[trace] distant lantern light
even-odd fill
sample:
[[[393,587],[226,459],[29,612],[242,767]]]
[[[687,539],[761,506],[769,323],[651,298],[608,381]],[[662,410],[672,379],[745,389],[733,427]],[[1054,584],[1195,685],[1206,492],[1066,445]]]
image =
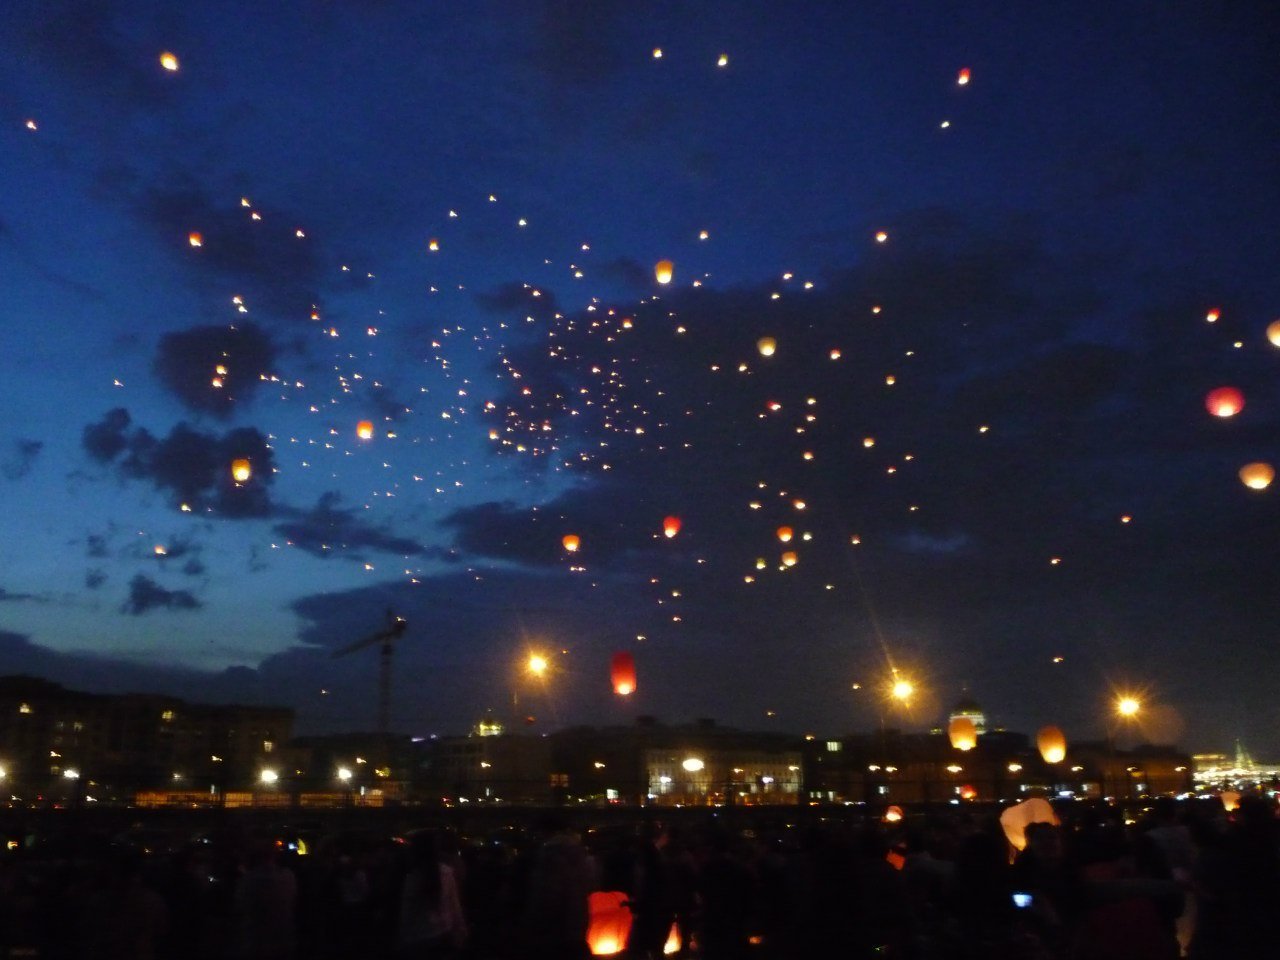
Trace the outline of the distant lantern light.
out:
[[[652,52],[653,59],[661,59],[663,56],[663,50],[659,47],[655,47]]]
[[[798,556],[796,552],[792,551],[786,551],[781,556],[781,561],[784,567],[793,567],[798,561]]]
[[[579,549],[581,541],[579,536],[575,534],[567,534],[562,539],[562,546],[566,551],[571,553],[575,552]]]
[[[780,542],[786,543],[791,541],[793,537],[793,531],[791,527],[785,526],[781,526],[776,530],[776,534]]]
[[[1067,746],[1066,740],[1062,730],[1055,726],[1049,725],[1040,729],[1037,735],[1037,747],[1042,757],[1046,763],[1053,764],[1060,763],[1065,759]]]
[[[1214,308],[1208,311],[1205,318],[1207,323],[1215,323],[1220,319],[1221,313],[1220,309]]]
[[[761,356],[766,357],[770,357],[776,352],[777,346],[777,342],[775,338],[767,336],[757,340],[756,346]]]
[[[729,58],[727,54],[721,54],[717,61],[717,66],[722,67],[722,68],[727,66],[729,62]]]
[[[249,459],[245,458],[238,458],[232,461],[231,468],[231,473],[234,480],[239,483],[243,483],[248,481],[252,474],[251,464]]]
[[[193,231],[188,236],[189,245],[194,248],[198,248],[203,246],[203,237],[201,233]]]
[[[971,70],[967,66],[959,70],[957,77],[957,85],[965,86],[969,84],[971,77]]]
[[[888,233],[882,230],[875,233],[875,240],[879,243],[883,243],[887,241],[888,237]]]
[[[428,243],[428,250],[431,252],[438,252],[440,248],[440,244],[438,239],[431,238]]]
[[[1277,319],[1268,326],[1266,332],[1267,337],[1270,343],[1276,347],[1280,347],[1280,319]]]
[[[1226,386],[1217,388],[1209,392],[1205,399],[1205,407],[1212,415],[1222,418],[1228,418],[1234,416],[1244,408],[1245,402],[1243,393],[1235,387]]]
[[[634,658],[630,652],[620,651],[613,655],[611,663],[611,679],[614,691],[618,696],[629,696],[637,689],[637,676]]]
[[[948,728],[948,734],[951,745],[954,749],[966,752],[976,747],[977,743],[977,733],[976,726],[971,718],[964,716],[955,716],[950,722]]]
[[[159,61],[162,67],[166,70],[171,72],[175,72],[179,70],[180,64],[178,58],[172,53],[167,51],[160,54]]]
[[[1244,485],[1253,490],[1266,490],[1275,478],[1275,470],[1270,464],[1262,462],[1255,462],[1246,465],[1240,469],[1239,474],[1240,479]]]
[[[655,268],[655,278],[657,282],[662,285],[668,284],[672,281],[674,273],[674,265],[672,261],[668,260],[661,260],[656,263]]]
[[[883,818],[885,822],[894,823],[902,821],[904,816],[902,809],[896,805],[891,805],[886,810]]]
[[[667,516],[663,522],[663,528],[664,536],[669,539],[675,537],[679,532],[683,523],[678,516]]]
[[[357,436],[361,439],[368,440],[374,436],[374,426],[371,421],[365,420],[357,423]]]

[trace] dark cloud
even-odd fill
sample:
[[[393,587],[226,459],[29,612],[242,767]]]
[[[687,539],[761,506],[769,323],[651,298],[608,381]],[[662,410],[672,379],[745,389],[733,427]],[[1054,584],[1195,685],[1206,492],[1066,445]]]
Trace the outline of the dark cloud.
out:
[[[0,472],[6,479],[16,480],[26,476],[31,470],[44,444],[40,441],[32,439],[20,438],[8,444],[8,451],[0,463]]]
[[[0,587],[0,602],[12,602],[38,599],[34,594],[15,593]]]
[[[423,556],[428,552],[420,543],[365,522],[353,510],[344,510],[339,507],[340,497],[336,492],[328,492],[321,497],[313,509],[306,511],[288,511],[289,518],[277,524],[274,530],[292,545],[315,556],[324,558],[336,556],[351,560],[363,560],[368,550],[398,554],[404,556]]]
[[[182,567],[181,571],[184,575],[191,576],[198,576],[206,573],[206,568],[202,561],[192,556]]]
[[[593,266],[593,273],[610,283],[617,285],[629,292],[647,293],[651,288],[653,279],[652,267],[630,258],[618,258]]]
[[[225,417],[249,402],[263,382],[260,376],[274,372],[278,352],[273,341],[254,323],[233,326],[203,326],[164,335],[159,343],[155,360],[155,370],[162,384],[190,409]]]
[[[193,610],[201,608],[203,604],[190,591],[166,589],[142,574],[137,574],[130,582],[128,598],[120,608],[123,613],[138,616],[156,609]]]
[[[520,311],[522,316],[531,316],[537,319],[550,319],[558,310],[558,300],[550,290],[513,280],[488,290],[475,293],[474,298],[477,304],[489,312],[500,314],[507,314]]]
[[[100,569],[91,569],[86,571],[84,583],[87,589],[96,590],[105,584],[108,578],[106,572]]]
[[[175,506],[186,504],[192,511],[210,509],[223,518],[261,517],[271,513],[269,488],[273,482],[273,454],[264,436],[253,427],[239,427],[222,434],[202,432],[180,422],[165,438],[156,438],[144,428],[130,429],[131,419],[126,409],[118,408],[109,411],[100,422],[85,427],[81,443],[93,459],[112,465],[124,477],[147,480],[158,489],[169,494]],[[250,481],[238,484],[231,476],[231,463],[239,458],[249,459],[253,471]]]

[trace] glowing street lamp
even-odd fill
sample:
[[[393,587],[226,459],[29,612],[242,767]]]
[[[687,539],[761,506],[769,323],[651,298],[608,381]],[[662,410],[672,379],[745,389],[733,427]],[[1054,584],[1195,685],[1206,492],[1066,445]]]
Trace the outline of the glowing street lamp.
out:
[[[898,677],[894,681],[890,691],[892,697],[900,702],[905,703],[915,694],[915,687],[908,679]]]
[[[336,772],[337,778],[345,784],[349,784],[353,777],[353,771],[349,768],[344,766],[338,768]]]
[[[682,768],[687,772],[694,773],[702,771],[705,767],[705,763],[702,759],[694,757],[686,758],[682,763]]]
[[[269,768],[265,768],[260,771],[259,779],[262,784],[267,785],[273,785],[278,781],[279,777],[278,773],[273,769]]]
[[[79,779],[80,775],[79,771],[73,768],[68,768],[63,771],[62,776],[66,779],[75,781]]]
[[[1115,705],[1116,713],[1120,716],[1127,719],[1131,719],[1137,716],[1141,708],[1141,702],[1134,697],[1126,695],[1118,698]]]
[[[528,671],[538,677],[542,677],[548,669],[549,663],[547,659],[543,656],[538,654],[531,654],[528,659],[527,664]]]

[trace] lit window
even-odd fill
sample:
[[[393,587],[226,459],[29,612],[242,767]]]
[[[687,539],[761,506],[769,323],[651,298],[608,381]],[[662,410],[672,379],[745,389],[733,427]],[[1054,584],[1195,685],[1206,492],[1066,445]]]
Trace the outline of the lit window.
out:
[[[826,748],[827,752],[840,752],[842,748],[842,745],[840,741],[832,740],[826,742]]]
[[[165,722],[169,722],[173,721],[175,715],[173,710],[164,710],[161,715],[161,719]]]
[[[264,740],[262,745],[264,753],[269,753],[273,751],[274,745],[272,741],[268,740]]]
[[[21,714],[30,714],[33,712],[31,706],[27,703],[21,703],[17,711]]]

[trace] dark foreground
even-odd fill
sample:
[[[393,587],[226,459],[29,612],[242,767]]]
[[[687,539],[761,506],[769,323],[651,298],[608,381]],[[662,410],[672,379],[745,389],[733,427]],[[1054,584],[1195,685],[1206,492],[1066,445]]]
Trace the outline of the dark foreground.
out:
[[[1277,955],[1268,924],[1280,905],[1280,842],[1273,804],[1248,799],[1230,816],[1216,800],[1160,801],[1130,810],[1071,803],[1056,809],[1062,825],[1032,825],[1016,858],[998,822],[999,808],[966,807],[911,811],[897,824],[858,808],[640,811],[336,811],[312,820],[255,811],[0,811],[0,828],[8,844],[0,863],[0,957],[356,960],[388,957],[577,958],[625,944],[629,956],[689,955],[710,958],[1029,958],[1205,958]],[[607,912],[595,891],[620,891],[629,906]]]

